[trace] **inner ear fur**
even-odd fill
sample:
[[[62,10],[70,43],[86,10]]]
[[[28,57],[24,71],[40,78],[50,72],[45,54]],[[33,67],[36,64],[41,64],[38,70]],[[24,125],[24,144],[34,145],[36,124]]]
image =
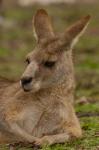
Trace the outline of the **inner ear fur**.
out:
[[[54,36],[53,28],[51,22],[51,21],[47,13],[44,9],[39,9],[36,13],[34,17],[33,18],[33,27],[35,36],[38,42],[39,41],[40,42],[41,41],[45,39],[46,39],[50,38]]]
[[[69,43],[71,46],[75,46],[73,45],[78,41],[79,37],[83,34],[88,24],[90,19],[90,15],[88,15],[84,17],[71,26],[62,34],[62,38],[61,38],[63,42],[63,43],[65,46],[67,42],[67,46]]]

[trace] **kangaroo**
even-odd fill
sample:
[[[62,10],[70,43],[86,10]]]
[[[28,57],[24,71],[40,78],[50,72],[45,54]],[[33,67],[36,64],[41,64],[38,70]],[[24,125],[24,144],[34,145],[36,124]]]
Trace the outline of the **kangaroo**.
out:
[[[45,144],[51,145],[57,143],[63,143],[73,138],[79,138],[82,136],[82,132],[79,121],[75,113],[73,105],[74,97],[73,95],[75,87],[74,72],[72,58],[72,49],[76,42],[82,34],[89,23],[90,17],[89,15],[76,22],[76,23],[68,28],[62,33],[59,35],[55,34],[52,27],[51,21],[46,11],[40,8],[36,13],[33,19],[34,34],[37,42],[37,44],[33,51],[29,53],[26,57],[27,66],[19,82],[11,82],[6,80],[2,78],[0,80],[0,137],[0,144],[10,144],[17,143],[21,142],[34,143],[41,146]],[[9,148],[12,150],[12,147]]]

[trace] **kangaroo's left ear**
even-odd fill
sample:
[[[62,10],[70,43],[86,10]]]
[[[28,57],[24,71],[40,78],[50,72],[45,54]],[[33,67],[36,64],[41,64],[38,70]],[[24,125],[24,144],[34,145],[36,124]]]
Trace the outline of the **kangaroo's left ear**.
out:
[[[88,24],[90,19],[90,15],[89,15],[85,17],[80,20],[73,25],[68,28],[65,32],[65,34],[64,32],[62,37],[64,38],[62,39],[65,46],[66,42],[68,46],[69,43],[72,48],[78,40],[79,38],[84,32]]]

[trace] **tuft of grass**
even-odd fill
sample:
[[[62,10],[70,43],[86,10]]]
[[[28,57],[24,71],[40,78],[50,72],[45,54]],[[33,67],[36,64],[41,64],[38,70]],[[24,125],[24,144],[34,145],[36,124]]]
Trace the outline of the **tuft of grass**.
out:
[[[95,103],[93,104],[89,103],[89,104],[82,105],[80,106],[76,106],[76,111],[81,113],[82,112],[89,113],[87,112],[91,113],[89,112],[94,113],[99,113],[99,103]]]

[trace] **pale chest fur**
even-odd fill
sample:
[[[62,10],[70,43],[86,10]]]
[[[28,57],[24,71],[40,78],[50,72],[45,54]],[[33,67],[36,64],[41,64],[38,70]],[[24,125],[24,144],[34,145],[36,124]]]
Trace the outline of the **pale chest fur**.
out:
[[[48,134],[57,133],[57,131],[59,132],[61,130],[62,126],[69,116],[68,115],[68,111],[67,109],[69,108],[66,108],[67,106],[61,102],[60,102],[57,101],[52,104],[50,102],[50,105],[44,106],[41,102],[37,104],[35,102],[30,105],[26,106],[19,114],[18,120],[21,127],[23,128],[29,133],[35,136],[39,136],[38,137]]]

